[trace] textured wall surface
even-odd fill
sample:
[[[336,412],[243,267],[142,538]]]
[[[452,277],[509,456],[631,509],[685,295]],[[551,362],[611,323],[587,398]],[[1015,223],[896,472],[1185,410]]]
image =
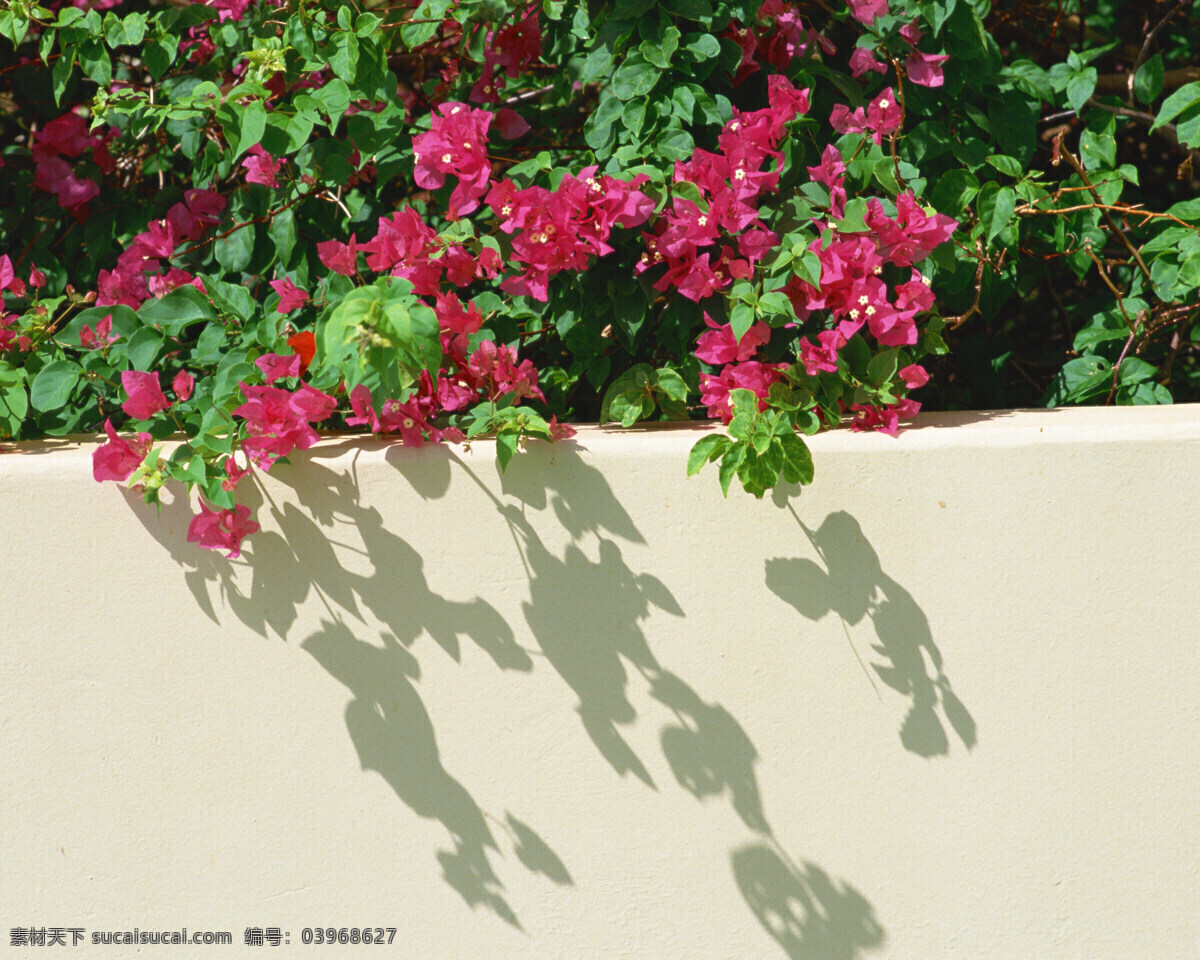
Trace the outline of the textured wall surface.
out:
[[[9,445],[0,456],[0,557],[5,575],[0,635],[0,946],[15,927],[232,930],[233,947],[143,947],[140,956],[246,956],[245,927],[281,927],[298,957],[303,927],[397,927],[392,947],[320,947],[341,956],[555,960],[589,958],[1018,960],[1200,958],[1200,408],[929,415],[898,438],[835,433],[813,439],[817,482],[759,502],[735,490],[723,501],[713,471],[685,480],[686,451],[704,428],[581,432],[575,444],[535,445],[500,477],[491,447],[418,449],[331,440],[277,468],[256,493],[263,528],[237,562],[186,543],[187,506],[152,509],[116,486],[91,481],[89,444]]]

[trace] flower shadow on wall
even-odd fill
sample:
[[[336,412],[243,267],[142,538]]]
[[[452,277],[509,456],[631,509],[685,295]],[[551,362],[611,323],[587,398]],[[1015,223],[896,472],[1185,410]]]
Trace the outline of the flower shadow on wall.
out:
[[[657,790],[650,763],[633,750],[622,731],[640,722],[659,722],[662,756],[678,784],[700,802],[724,798],[757,840],[733,854],[734,877],[751,911],[792,958],[817,958],[828,943],[868,946],[882,939],[869,904],[849,886],[838,886],[811,864],[795,867],[773,838],[754,770],[759,756],[743,727],[721,704],[708,701],[654,654],[645,626],[652,613],[686,616],[667,586],[650,573],[632,569],[621,548],[646,542],[601,473],[572,444],[536,445],[499,477],[499,490],[448,448],[388,449],[385,458],[424,500],[438,500],[464,479],[477,486],[496,508],[497,524],[479,528],[479,547],[493,552],[505,542],[529,588],[520,608],[526,623],[515,631],[488,599],[500,581],[467,586],[483,595],[451,600],[432,590],[425,560],[411,544],[388,529],[385,519],[362,492],[355,472],[331,469],[322,463],[362,444],[317,447],[272,472],[272,482],[291,487],[296,496],[274,497],[260,487],[256,511],[270,518],[236,563],[185,542],[186,505],[165,504],[161,520],[132,495],[129,503],[150,532],[171,552],[202,610],[217,623],[222,611],[213,601],[214,586],[225,609],[261,636],[296,634],[302,606],[320,609],[320,626],[299,645],[353,695],[345,710],[346,727],[363,769],[377,771],[407,808],[444,826],[453,846],[437,854],[443,878],[471,907],[480,906],[520,928],[495,865],[508,851],[527,869],[558,884],[572,884],[569,868],[533,828],[506,810],[502,816],[484,810],[466,786],[470,780],[441,754],[431,716],[419,693],[425,636],[458,663],[464,640],[475,644],[501,670],[522,673],[550,667],[573,693],[580,723],[602,759],[618,774]],[[630,686],[638,683],[663,713],[639,718]]]
[[[876,920],[870,903],[848,884],[839,884],[813,863],[791,864],[784,853],[765,843],[755,843],[736,850],[731,859],[736,882],[751,911],[792,960],[856,960],[861,951],[881,945],[885,939],[883,929]]]
[[[490,858],[501,851],[489,821],[502,825],[519,863],[559,884],[571,884],[568,868],[534,829],[506,810],[504,820],[485,812],[443,762],[431,718],[417,691],[421,668],[412,647],[426,634],[457,662],[461,657],[460,638],[469,637],[503,670],[530,671],[532,663],[497,610],[479,597],[465,602],[445,599],[429,589],[422,558],[408,543],[385,528],[378,510],[361,505],[354,477],[329,469],[310,457],[301,468],[279,469],[272,476],[286,484],[296,483],[299,502],[270,503],[270,511],[279,531],[261,530],[244,556],[252,575],[248,594],[234,575],[238,565],[185,542],[187,506],[181,502],[164,507],[161,523],[137,499],[129,501],[146,527],[186,570],[185,579],[204,612],[218,623],[208,585],[216,581],[224,603],[239,621],[264,637],[273,632],[288,640],[300,608],[314,593],[327,612],[318,630],[299,644],[354,695],[345,710],[345,723],[363,769],[377,771],[404,803],[418,816],[439,821],[449,834],[453,848],[437,853],[444,879],[471,907],[484,906],[513,926],[521,927]],[[369,557],[372,573],[354,573],[340,560],[346,551]],[[382,626],[378,643],[363,639],[368,613]],[[339,539],[354,532],[359,544]]]
[[[544,658],[576,694],[581,722],[599,752],[618,774],[632,773],[649,787],[657,788],[646,766],[621,736],[618,727],[633,724],[638,718],[627,692],[630,679],[627,663],[645,683],[651,698],[667,709],[669,720],[660,730],[662,752],[678,784],[699,800],[726,796],[743,823],[758,834],[771,835],[756,778],[757,751],[740,723],[719,703],[708,702],[679,675],[662,664],[652,650],[642,625],[655,608],[681,619],[685,614],[665,584],[647,572],[635,573],[624,560],[616,537],[640,544],[645,542],[600,472],[574,453],[557,453],[559,470],[515,461],[501,478],[502,492],[517,502],[504,503],[460,460],[459,467],[483,489],[507,524],[529,580],[529,600],[521,604],[526,623]],[[527,516],[527,511],[551,509],[572,539],[560,558],[548,548]],[[583,543],[594,537],[596,561],[589,558]]]
[[[646,767],[617,732],[617,724],[633,723],[637,715],[626,693],[626,661],[648,685],[649,695],[673,715],[659,735],[663,754],[678,784],[700,801],[726,796],[742,822],[761,838],[736,850],[730,859],[735,881],[752,913],[792,960],[851,960],[885,940],[871,904],[849,884],[835,882],[815,864],[795,865],[775,839],[765,813],[755,771],[758,754],[741,724],[721,704],[708,702],[679,675],[660,664],[641,625],[655,608],[673,616],[686,616],[665,584],[648,573],[633,573],[614,539],[645,542],[600,472],[586,463],[570,445],[559,443],[554,446],[557,470],[529,459],[516,460],[501,477],[502,492],[518,503],[500,500],[458,457],[458,466],[482,489],[509,527],[530,581],[530,600],[522,605],[528,626],[546,659],[577,695],[582,723],[599,751],[618,774],[632,773],[649,786],[654,786]],[[549,550],[527,515],[550,508],[572,538],[561,559]],[[597,540],[594,562],[580,546],[589,534]],[[394,464],[403,472],[410,461],[399,457]]]
[[[804,558],[774,558],[766,561],[766,585],[807,619],[817,621],[832,612],[841,618],[849,643],[854,647],[848,627],[869,618],[879,641],[871,647],[884,660],[871,666],[885,684],[910,699],[910,706],[899,731],[904,748],[925,758],[949,753],[950,741],[938,715],[938,709],[969,751],[978,741],[975,720],[953,690],[944,669],[942,653],[934,642],[927,619],[911,595],[882,571],[880,561],[855,518],[841,511],[828,515],[816,531],[808,529],[788,503],[788,508],[826,568]]]

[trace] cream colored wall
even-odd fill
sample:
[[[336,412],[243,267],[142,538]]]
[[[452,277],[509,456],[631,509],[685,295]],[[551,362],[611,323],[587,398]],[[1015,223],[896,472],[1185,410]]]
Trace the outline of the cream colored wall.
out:
[[[816,483],[777,498],[721,497],[712,471],[687,481],[683,462],[698,430],[581,431],[577,445],[537,445],[498,477],[491,446],[411,449],[330,440],[267,478],[258,533],[240,562],[186,544],[183,505],[155,510],[90,476],[90,446],[18,447],[0,455],[0,560],[5,577],[0,654],[0,935],[20,926],[233,931],[234,947],[144,948],[139,956],[246,956],[245,927],[282,927],[296,956],[303,927],[396,926],[392,947],[321,947],[331,955],[421,958],[746,958],[1010,960],[1200,958],[1200,408],[929,416],[897,439],[837,433],[815,438]]]

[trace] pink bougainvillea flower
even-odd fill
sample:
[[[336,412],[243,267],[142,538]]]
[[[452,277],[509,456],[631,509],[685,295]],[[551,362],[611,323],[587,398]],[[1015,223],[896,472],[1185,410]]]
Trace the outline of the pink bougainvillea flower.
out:
[[[227,557],[232,560],[240,556],[241,544],[244,538],[260,529],[260,525],[251,519],[249,506],[239,505],[234,509],[212,510],[204,501],[199,500],[200,513],[194,517],[189,525],[187,540],[205,548],[228,550]]]
[[[35,289],[42,289],[45,285],[46,279],[44,273],[35,267],[31,267],[28,284]]]
[[[875,430],[893,436],[899,433],[899,420],[912,419],[920,409],[921,405],[918,401],[906,399],[891,405],[883,406],[855,404],[849,408],[858,414],[851,423],[851,430],[856,431]]]
[[[257,144],[248,151],[240,166],[247,169],[246,179],[248,183],[260,184],[272,188],[278,187],[277,173],[286,162],[286,158],[274,158]]]
[[[317,244],[318,256],[322,264],[337,273],[347,276],[352,276],[357,270],[357,253],[358,249],[356,236],[352,234],[348,244],[344,244],[338,241],[324,241]]]
[[[414,179],[418,186],[428,189],[441,188],[448,173],[456,176],[459,182],[450,196],[447,215],[451,221],[472,212],[479,206],[480,199],[487,193],[491,174],[491,163],[486,153],[487,132],[494,115],[490,111],[472,108],[463,103],[447,102],[439,105],[432,118],[430,131],[413,137]]]
[[[219,216],[226,206],[226,199],[213,191],[200,189],[190,189],[185,192],[183,201],[175,203],[168,211],[166,219],[173,225],[178,236],[183,239],[194,241],[201,239],[206,228],[219,223]]]
[[[257,358],[254,362],[263,373],[265,383],[270,384],[283,377],[300,377],[301,358],[295,354],[285,356],[273,353],[269,353]]]
[[[874,50],[868,47],[856,47],[851,54],[849,63],[851,71],[853,77],[858,78],[869,71],[886,74],[888,70],[888,65],[878,59]]]
[[[170,292],[184,285],[191,285],[200,291],[204,293],[202,281],[198,278],[183,270],[176,268],[172,268],[166,274],[150,276],[148,280],[148,288],[152,296],[159,298],[163,297]]]
[[[896,198],[897,215],[895,219],[887,217],[878,199],[868,200],[865,222],[876,235],[881,255],[898,266],[911,266],[925,259],[942,243],[948,240],[958,225],[957,221],[941,213],[927,215],[911,191],[905,191]]]
[[[491,341],[481,341],[470,358],[467,371],[474,381],[488,388],[490,398],[495,399],[502,395],[511,394],[514,398],[533,397],[545,402],[545,398],[538,385],[538,371],[529,359],[522,360],[518,365],[516,354],[505,344],[498,345]]]
[[[283,315],[303,306],[308,300],[307,292],[295,286],[290,279],[284,278],[271,281],[270,285],[280,298],[275,310]]]
[[[147,420],[171,405],[163,393],[159,381],[158,372],[123,371],[121,375],[122,385],[130,398],[121,405],[124,412],[136,420]]]
[[[502,108],[495,113],[497,132],[504,138],[510,140],[518,139],[528,133],[531,127],[527,120],[514,110],[510,108]]]
[[[854,18],[865,25],[871,25],[877,17],[888,14],[888,0],[847,0]]]
[[[807,375],[814,376],[821,372],[836,373],[838,349],[845,343],[845,339],[837,329],[821,331],[817,335],[818,345],[814,345],[805,337],[799,341],[801,362],[804,366]]]
[[[574,427],[569,424],[558,422],[556,414],[552,416],[548,424],[548,432],[550,441],[556,441],[570,438],[575,436],[577,432]]]
[[[0,352],[6,352],[11,350],[28,351],[32,345],[31,337],[20,334],[12,328],[19,318],[16,313],[4,315],[0,315]]]
[[[0,256],[0,291],[8,289],[13,282],[15,277],[14,269],[9,256],[5,254]]]
[[[194,377],[186,370],[181,369],[176,375],[173,380],[172,387],[180,402],[186,401],[191,397],[194,386]]]
[[[902,113],[893,88],[889,86],[879,94],[869,105],[867,109],[867,126],[874,132],[876,143],[880,143],[880,137],[889,135],[899,129],[902,118]]]
[[[718,325],[706,312],[703,319],[710,329],[700,335],[694,355],[704,362],[716,365],[721,365],[736,361],[745,361],[751,359],[759,346],[768,342],[771,334],[770,326],[761,321],[754,324],[744,333],[740,341],[736,339],[730,324]]]
[[[353,415],[345,418],[347,424],[352,426],[357,425],[367,426],[372,433],[377,433],[380,429],[380,423],[372,402],[370,391],[364,384],[358,384],[350,391],[349,399]]]
[[[233,456],[228,456],[224,463],[224,470],[226,474],[226,479],[222,481],[222,489],[228,492],[232,492],[240,481],[242,479],[252,471],[249,462],[245,468],[240,467]]]
[[[867,131],[866,111],[861,107],[852,111],[848,105],[839,103],[833,107],[830,117],[830,124],[837,133],[859,133]]]
[[[56,194],[59,205],[68,210],[81,207],[99,194],[100,188],[94,181],[77,176],[69,163],[58,156],[48,156],[39,160],[35,158],[36,169],[34,183],[39,188],[47,192]]]
[[[278,457],[286,456],[295,449],[307,449],[320,439],[310,424],[328,418],[336,408],[337,400],[306,383],[293,393],[278,387],[253,385],[239,382],[239,386],[247,401],[232,411],[233,415],[245,419],[249,436],[241,445],[252,462],[267,471]]]
[[[94,332],[90,325],[85,324],[80,331],[80,346],[86,349],[100,349],[120,339],[120,337],[111,333],[112,317],[110,313],[97,322]]]
[[[783,372],[789,365],[785,363],[767,364],[752,360],[728,365],[717,375],[701,374],[699,379],[701,400],[707,407],[709,418],[719,417],[727,425],[733,417],[730,393],[733,389],[749,389],[759,398],[759,410],[766,410],[770,384],[783,380]]]
[[[905,384],[906,388],[910,390],[919,388],[928,383],[930,378],[928,373],[923,367],[918,364],[912,364],[899,370],[899,375]]]
[[[905,60],[905,66],[909,78],[913,83],[932,88],[941,87],[944,82],[942,64],[950,58],[948,54],[929,54],[915,49]]]
[[[132,441],[121,438],[112,427],[111,419],[107,419],[104,426],[108,441],[93,451],[93,476],[96,481],[114,480],[120,482],[126,481],[144,460],[152,445],[151,435],[147,433],[138,433]]]

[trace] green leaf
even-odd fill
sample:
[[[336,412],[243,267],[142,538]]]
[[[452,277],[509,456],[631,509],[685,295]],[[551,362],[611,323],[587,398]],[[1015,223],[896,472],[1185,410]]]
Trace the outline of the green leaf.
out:
[[[665,160],[685,160],[690,158],[695,150],[695,142],[690,133],[677,128],[668,130],[657,138],[655,142],[655,149]]]
[[[775,442],[780,445],[783,459],[782,476],[787,483],[806,485],[812,482],[814,474],[814,468],[810,450],[804,440],[791,431],[775,438]]]
[[[27,392],[23,382],[12,386],[5,387],[0,394],[0,402],[7,410],[10,415],[18,421],[22,420],[26,417],[29,407],[29,401]]]
[[[1191,149],[1195,149],[1200,146],[1200,102],[1188,107],[1176,120],[1176,132],[1181,144]]]
[[[744,443],[733,443],[721,458],[718,476],[723,495],[727,496],[729,487],[732,480],[745,458],[749,447]]]
[[[613,96],[602,97],[597,109],[589,116],[584,126],[584,139],[588,146],[595,150],[600,151],[609,143],[613,135],[613,127],[616,121],[620,118],[625,107],[622,101]]]
[[[356,79],[359,57],[359,42],[357,36],[351,32],[340,32],[333,35],[327,49],[327,53],[329,65],[337,76],[348,83],[352,83]]]
[[[664,0],[661,6],[669,12],[686,19],[703,22],[713,15],[713,8],[711,0]]]
[[[42,368],[34,378],[30,390],[30,401],[34,409],[42,413],[57,410],[66,404],[82,372],[80,365],[73,360],[61,360],[53,362]]]
[[[224,313],[233,315],[244,321],[250,321],[256,312],[256,305],[251,292],[242,285],[225,282],[216,277],[204,276],[203,280],[206,290],[216,306]]]
[[[735,304],[730,314],[730,321],[733,334],[735,338],[739,342],[753,324],[755,320],[755,310],[750,304],[740,302]]]
[[[1025,167],[1014,157],[1003,155],[991,155],[986,158],[987,162],[1000,172],[1012,177],[1022,177],[1026,172]]]
[[[818,289],[820,288],[821,272],[820,259],[816,253],[804,247],[798,255],[796,247],[793,248],[792,254],[793,258],[792,263],[795,275]]]
[[[189,284],[179,287],[160,300],[150,300],[145,302],[137,312],[143,323],[157,324],[168,334],[177,332],[192,321],[202,319],[215,319],[217,315],[216,310],[205,296]]]
[[[693,60],[697,62],[702,62],[720,54],[721,48],[720,44],[716,37],[709,34],[692,34],[682,46],[682,50]]]
[[[1141,64],[1134,78],[1133,88],[1134,96],[1144,104],[1149,105],[1160,95],[1164,82],[1164,67],[1161,53],[1156,53]]]
[[[278,254],[280,263],[287,265],[291,264],[292,253],[297,241],[297,227],[295,219],[294,208],[288,208],[272,218],[268,231],[269,236]]]
[[[71,77],[75,61],[75,50],[65,50],[55,63],[51,72],[51,87],[56,105],[61,104],[62,96]]]
[[[1173,120],[1185,110],[1194,105],[1200,103],[1200,81],[1195,81],[1181,87],[1169,96],[1164,101],[1151,127],[1151,131]]]
[[[1105,358],[1091,355],[1070,360],[1063,366],[1051,388],[1047,401],[1048,406],[1056,406],[1066,403],[1077,403],[1106,393],[1111,387],[1112,377],[1111,364]]]
[[[1119,382],[1123,384],[1134,384],[1150,380],[1159,372],[1156,367],[1138,357],[1126,357],[1120,364],[1118,376]]]
[[[700,472],[704,465],[717,459],[725,453],[731,443],[728,437],[721,434],[712,434],[702,438],[696,442],[690,450],[687,466],[687,476],[693,476]]]
[[[880,386],[892,379],[898,367],[899,348],[891,348],[874,356],[867,365],[867,381],[876,386]]]
[[[506,470],[507,466],[517,451],[519,433],[505,431],[498,434],[496,438],[496,445],[497,459],[502,471]]]
[[[627,100],[646,95],[653,89],[661,74],[661,69],[646,61],[639,51],[629,54],[614,75],[611,88],[614,95],[620,100]]]
[[[600,46],[590,52],[584,63],[581,74],[581,81],[586,83],[602,77],[606,77],[611,74],[613,63],[612,50],[606,46]]]
[[[667,399],[681,403],[686,401],[689,392],[687,383],[678,372],[670,368],[662,368],[657,370],[654,380],[654,391],[664,394]]]
[[[163,337],[158,331],[151,327],[143,327],[133,333],[128,342],[126,354],[133,369],[141,371],[149,371],[156,358],[163,343]]]
[[[255,238],[255,225],[247,225],[223,236],[214,243],[214,250],[217,261],[227,272],[237,274],[244,270],[252,258]]]
[[[1088,170],[1101,169],[1110,169],[1115,165],[1116,157],[1116,140],[1111,131],[1103,130],[1096,132],[1085,130],[1080,134],[1080,153],[1084,168]]]
[[[259,143],[265,130],[267,115],[264,103],[260,100],[252,100],[241,109],[240,125],[240,134],[237,153],[235,153],[234,158]]]
[[[981,221],[985,226],[987,239],[991,241],[1008,225],[1013,216],[1016,205],[1016,194],[1012,187],[999,187],[993,182],[988,182],[980,192],[977,205],[977,211]]]
[[[178,36],[168,35],[150,44],[145,45],[142,50],[143,60],[152,77],[156,80],[160,79],[170,67],[176,55],[179,40]]]
[[[1095,67],[1088,67],[1071,75],[1066,85],[1066,93],[1067,101],[1078,114],[1095,89],[1098,78],[1098,73]]]
[[[845,215],[836,225],[837,230],[842,233],[862,233],[870,231],[864,220],[867,209],[867,200],[861,197],[855,197],[846,203],[845,210]]]

